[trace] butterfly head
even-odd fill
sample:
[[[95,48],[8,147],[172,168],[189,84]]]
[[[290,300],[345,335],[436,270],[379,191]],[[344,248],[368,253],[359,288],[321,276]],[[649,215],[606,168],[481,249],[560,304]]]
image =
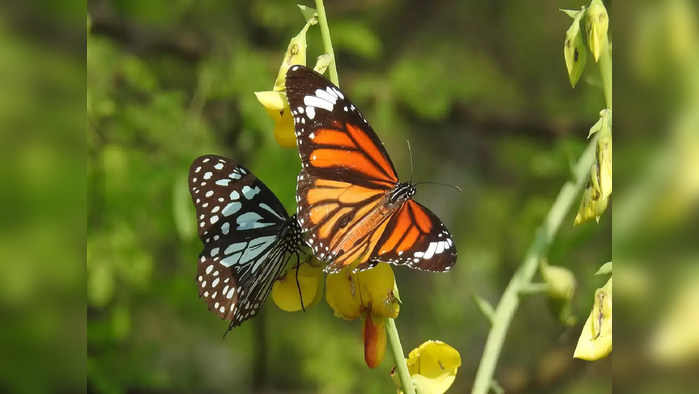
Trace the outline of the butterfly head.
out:
[[[416,192],[416,188],[414,184],[410,182],[404,183],[399,183],[391,190],[388,198],[388,202],[392,204],[398,204],[403,202],[411,198]]]

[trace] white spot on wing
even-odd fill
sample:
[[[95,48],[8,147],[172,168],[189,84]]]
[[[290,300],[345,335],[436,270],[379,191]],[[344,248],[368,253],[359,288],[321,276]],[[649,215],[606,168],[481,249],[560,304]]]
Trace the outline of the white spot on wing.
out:
[[[270,212],[277,217],[283,220],[285,219],[281,216],[265,203],[261,203],[259,204],[260,208],[264,209]]]
[[[431,259],[433,256],[437,248],[437,242],[431,242],[427,250],[424,255],[424,258],[427,259]]]
[[[245,197],[249,200],[250,200],[256,195],[260,192],[260,188],[256,186],[254,189],[246,185],[246,186],[243,187],[242,192]]]
[[[225,216],[227,217],[239,211],[242,206],[243,205],[239,202],[233,202],[226,205],[223,209],[221,213]],[[225,235],[228,232],[224,232]]]
[[[244,249],[248,243],[242,242],[239,243],[235,243],[230,245],[225,249],[224,253],[227,255],[237,252]]]
[[[304,103],[307,107],[307,111],[311,107],[315,107],[324,109],[331,112],[334,106],[332,102],[327,101],[324,99],[314,96],[304,96]]]

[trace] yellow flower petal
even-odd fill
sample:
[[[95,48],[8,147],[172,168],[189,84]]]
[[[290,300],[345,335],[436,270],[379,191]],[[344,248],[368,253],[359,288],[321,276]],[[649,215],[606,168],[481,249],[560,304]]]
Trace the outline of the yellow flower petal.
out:
[[[329,304],[334,311],[336,316],[349,320],[355,319],[369,308],[373,314],[385,317],[396,318],[400,310],[400,301],[394,296],[395,280],[393,272],[389,264],[380,263],[373,268],[355,273],[352,273],[354,266],[348,266],[337,273],[328,275],[326,281],[326,298]]]
[[[315,300],[319,288],[318,283],[323,272],[318,268],[312,267],[308,264],[301,264],[298,277],[298,285],[296,281],[296,267],[291,267],[285,275],[274,283],[272,291],[272,298],[279,308],[288,312],[293,312],[302,310],[301,303],[302,296],[304,308],[310,306]],[[299,295],[299,287],[301,291],[301,295]]]
[[[339,272],[327,275],[326,280],[326,301],[333,310],[336,316],[348,320],[353,320],[359,317],[366,308],[362,304],[359,292],[359,287],[357,282],[356,275],[351,274],[350,267],[345,267]]]
[[[385,328],[385,323],[386,319],[384,317],[375,315],[368,312],[369,317],[365,315],[362,319],[362,336],[364,344],[364,353],[365,361],[368,367],[373,369],[380,365],[385,355],[387,339]]]
[[[286,94],[282,92],[267,91],[263,92],[254,92],[259,102],[267,109],[276,111],[278,113],[288,107],[288,103],[287,101]],[[268,112],[275,122],[279,121],[281,119],[281,115],[273,115],[272,113]]]
[[[295,128],[292,116],[288,108],[283,111],[281,115],[281,121],[275,124],[274,133],[275,139],[280,146],[284,148],[292,148],[296,147],[296,143]]]
[[[440,379],[431,379],[419,374],[411,376],[412,383],[418,389],[420,394],[442,394],[446,392],[453,383],[455,379],[455,375],[447,375]]]
[[[447,391],[450,386],[454,382],[457,370],[461,365],[461,359],[459,353],[455,349],[443,342],[439,341],[428,341],[411,351],[406,362],[414,385],[418,388],[420,393],[441,394]],[[392,377],[399,386],[398,378],[392,369]]]
[[[373,313],[382,316],[395,319],[398,315],[400,310],[400,306],[398,301],[394,296],[395,279],[394,274],[390,265],[386,263],[380,263],[368,270],[361,271],[356,274],[359,285],[362,304],[366,307],[370,307]]]
[[[592,361],[606,357],[612,350],[612,279],[610,278],[606,285],[595,292],[595,297],[592,310],[584,326],[580,336],[573,356],[576,358]]]

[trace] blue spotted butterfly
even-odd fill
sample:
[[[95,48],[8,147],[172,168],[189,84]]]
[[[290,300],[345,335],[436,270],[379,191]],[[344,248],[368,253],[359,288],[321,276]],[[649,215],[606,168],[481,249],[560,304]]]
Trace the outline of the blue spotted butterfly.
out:
[[[205,246],[199,257],[196,281],[198,285],[199,295],[207,304],[209,309],[223,319],[231,321],[227,331],[256,315],[270,293],[275,280],[282,274],[292,256],[296,256],[298,263],[303,241],[302,234],[295,215],[290,217],[277,197],[256,177],[242,166],[225,157],[206,155],[196,159],[190,167],[189,176],[189,189],[196,209],[199,237]]]

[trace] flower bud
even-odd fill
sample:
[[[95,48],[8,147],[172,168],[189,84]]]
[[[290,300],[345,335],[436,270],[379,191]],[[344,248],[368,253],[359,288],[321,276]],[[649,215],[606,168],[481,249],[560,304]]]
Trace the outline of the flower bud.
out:
[[[293,65],[306,65],[306,46],[307,48],[306,35],[308,30],[311,25],[317,23],[317,19],[311,18],[306,24],[299,33],[298,35],[291,39],[279,70],[277,78],[274,85],[273,91],[277,92],[281,92],[285,90],[285,80],[288,69]]]
[[[584,326],[580,336],[573,356],[576,358],[592,361],[606,357],[612,350],[612,278],[610,278],[606,285],[596,291],[592,310]]]
[[[323,54],[317,58],[316,64],[314,68],[314,71],[319,72],[317,73],[323,74],[332,61],[333,57],[332,55],[327,54]]]
[[[586,12],[586,25],[588,45],[596,62],[597,62],[601,54],[606,48],[608,44],[608,39],[607,35],[609,22],[607,11],[601,0],[592,0],[592,1]]]
[[[368,367],[373,369],[380,365],[385,355],[387,340],[387,336],[385,328],[386,317],[375,315],[369,311],[362,317],[362,336],[364,344],[364,353],[365,361]]]
[[[566,34],[564,46],[564,57],[571,85],[574,87],[578,81],[585,67],[586,61],[586,51],[582,37],[582,33],[580,30],[580,20],[584,14],[582,10],[575,19],[573,23],[567,31]]]
[[[597,148],[599,188],[600,190],[602,200],[606,200],[612,193],[612,139],[611,134],[602,132],[597,142]]]
[[[578,212],[574,221],[574,225],[580,224],[592,219],[594,219],[598,222],[608,205],[609,199],[605,199],[601,198],[601,190],[599,184],[599,166],[596,162],[591,168],[591,176],[587,183],[584,191],[582,197]]]
[[[577,284],[576,279],[572,271],[566,268],[558,266],[551,266],[542,262],[541,269],[542,280],[548,285],[547,295],[552,298],[567,300],[572,300]]]
[[[571,326],[575,324],[577,320],[572,313],[572,306],[571,301],[575,293],[577,283],[574,274],[569,269],[558,266],[550,266],[544,260],[540,267],[542,279],[547,284],[548,288],[547,294],[549,298],[549,308],[562,324],[567,326]]]

